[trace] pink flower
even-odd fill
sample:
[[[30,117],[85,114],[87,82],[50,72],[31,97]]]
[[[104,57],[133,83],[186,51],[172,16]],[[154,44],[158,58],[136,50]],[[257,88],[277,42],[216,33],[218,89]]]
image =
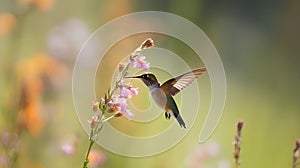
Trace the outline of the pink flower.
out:
[[[110,108],[111,107],[116,104],[114,102],[110,100],[110,101],[107,102],[107,104]]]
[[[65,143],[61,145],[61,149],[64,154],[69,155],[74,155],[76,150],[75,145],[73,144],[67,143]]]
[[[8,167],[9,163],[9,157],[6,155],[2,155],[0,158],[0,166],[3,167]]]
[[[91,128],[95,128],[99,123],[100,122],[98,117],[97,116],[93,116],[91,120],[87,121],[89,122]]]
[[[220,153],[220,148],[218,144],[214,142],[213,142],[206,144],[206,145],[204,149],[204,151],[206,155],[206,157],[212,158],[217,157]]]
[[[137,95],[138,93],[137,88],[129,88],[129,89],[133,95]]]
[[[193,154],[187,158],[187,166],[190,168],[196,168],[203,167],[207,164],[205,163],[211,159],[216,158],[219,156],[220,152],[219,146],[217,143],[211,142],[212,143],[204,144],[206,145],[196,147],[196,148]]]
[[[135,55],[130,59],[130,65],[134,68],[136,68],[144,70],[149,70],[150,66],[150,64],[145,60],[146,58],[147,57],[143,56],[139,53]]]
[[[123,98],[131,98],[132,97],[131,92],[128,88],[125,87],[121,87],[120,90],[120,97]]]
[[[231,163],[227,160],[222,160],[218,162],[218,168],[228,168],[233,167],[229,164]]]
[[[118,107],[118,113],[124,116],[129,120],[131,120],[133,116],[133,114],[127,109],[128,105],[127,103],[127,99],[123,98],[118,98],[118,99],[117,101],[119,106]]]
[[[139,94],[138,93],[137,88],[133,88],[130,84],[126,83],[122,83],[120,86],[120,97],[123,98],[129,99],[132,98],[132,94],[135,95]]]
[[[120,97],[114,98],[110,101],[108,103],[109,107],[110,107],[112,112],[118,112],[116,113],[120,115],[118,116],[124,116],[129,120],[131,120],[133,116],[133,115],[128,109],[127,99],[123,97],[119,96]]]
[[[92,104],[92,108],[94,113],[97,112],[98,112],[99,108],[99,102],[93,102]]]
[[[105,100],[103,97],[102,97],[100,98],[101,102],[103,102],[104,104]]]
[[[89,160],[89,167],[93,168],[98,167],[104,164],[104,163],[106,159],[105,155],[101,152],[97,150],[91,150],[91,151],[88,158]]]

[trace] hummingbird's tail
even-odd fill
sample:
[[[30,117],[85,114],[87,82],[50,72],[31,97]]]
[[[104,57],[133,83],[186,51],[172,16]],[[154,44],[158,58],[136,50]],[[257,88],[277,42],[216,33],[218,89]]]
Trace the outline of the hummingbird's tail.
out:
[[[179,113],[176,117],[175,115],[175,117],[178,122],[180,126],[186,129],[186,127],[185,123]]]
[[[171,116],[170,113],[173,114],[173,115],[176,119],[181,127],[186,129],[186,127],[185,123],[179,113],[178,107],[177,107],[176,103],[172,97],[173,96],[168,95],[170,96],[166,96],[167,100],[166,110],[165,117],[168,119],[170,119]]]

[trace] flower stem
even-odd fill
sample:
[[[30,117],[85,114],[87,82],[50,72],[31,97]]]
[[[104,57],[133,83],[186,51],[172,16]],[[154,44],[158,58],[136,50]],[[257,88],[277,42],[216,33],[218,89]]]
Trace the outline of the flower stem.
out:
[[[89,140],[89,145],[86,155],[83,165],[83,168],[88,168],[89,159],[88,158],[92,147],[95,142],[91,137]]]
[[[110,95],[111,97],[113,94],[117,89],[119,84],[122,80],[124,77],[125,76],[130,64],[130,62],[128,62],[125,67],[122,71],[118,76],[116,81],[115,84],[114,88],[111,90]]]
[[[300,146],[300,139],[298,139],[297,141],[296,139],[296,144],[294,149],[293,152],[293,168],[296,168],[297,167],[297,163],[299,158]]]
[[[117,113],[103,120],[102,123],[106,122],[117,116]]]
[[[234,139],[233,146],[234,144],[234,151],[233,155],[234,159],[234,168],[239,168],[240,162],[240,157],[241,145],[241,141],[242,137],[241,136],[242,130],[244,123],[243,121],[238,121],[237,126],[237,134]]]

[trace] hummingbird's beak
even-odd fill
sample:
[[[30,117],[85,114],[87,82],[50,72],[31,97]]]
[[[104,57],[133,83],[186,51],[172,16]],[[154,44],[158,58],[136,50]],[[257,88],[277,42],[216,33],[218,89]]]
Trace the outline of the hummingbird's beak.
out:
[[[123,78],[141,78],[141,76],[126,76]]]

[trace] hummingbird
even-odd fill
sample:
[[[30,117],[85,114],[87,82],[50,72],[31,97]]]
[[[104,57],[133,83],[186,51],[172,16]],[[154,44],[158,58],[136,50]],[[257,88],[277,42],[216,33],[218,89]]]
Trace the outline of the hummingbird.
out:
[[[189,85],[203,73],[207,70],[206,69],[205,67],[203,68],[199,68],[183,74],[174,78],[172,78],[168,80],[161,85],[158,81],[156,77],[153,73],[147,73],[137,76],[127,76],[124,78],[138,78],[142,80],[143,82],[148,88],[150,90],[153,101],[157,104],[160,108],[165,110],[165,118],[170,120],[171,116],[175,117],[180,126],[186,129],[186,125],[179,113],[179,110],[175,101],[173,97],[174,96],[182,90]]]

